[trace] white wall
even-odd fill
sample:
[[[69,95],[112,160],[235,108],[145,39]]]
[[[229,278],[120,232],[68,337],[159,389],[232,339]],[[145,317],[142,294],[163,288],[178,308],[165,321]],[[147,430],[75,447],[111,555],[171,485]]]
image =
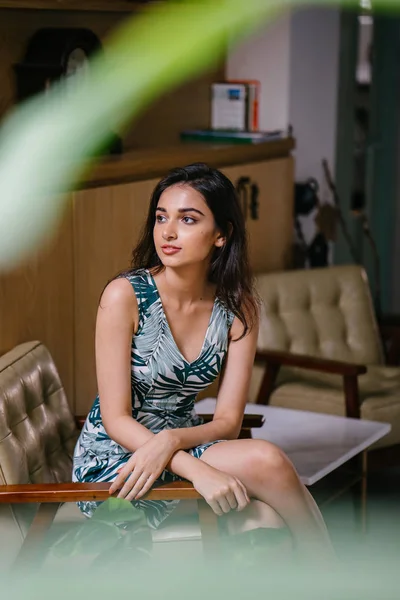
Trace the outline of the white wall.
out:
[[[289,118],[294,130],[294,135],[297,141],[296,160],[296,176],[299,181],[313,176],[319,181],[322,194],[326,195],[321,162],[323,158],[327,159],[333,174],[335,167],[336,129],[339,64],[340,20],[339,9],[309,8],[293,13],[291,20],[290,87]]]
[[[253,78],[261,80],[260,129],[286,129],[289,123],[293,125],[297,146],[295,154],[296,160],[296,179],[301,180],[313,176],[318,179],[323,189],[323,176],[321,166],[321,158],[327,158],[334,172],[339,49],[340,23],[339,9],[315,8],[306,8],[284,16],[248,39],[229,53],[227,61],[226,74],[227,78]]]
[[[296,166],[296,181],[302,181],[314,176],[319,185],[319,197],[322,204],[333,200],[324,176],[322,165],[322,159],[326,158],[333,177],[335,172],[337,101],[339,82],[339,63],[340,17],[339,9],[315,8],[307,8],[292,14],[291,25],[290,82],[289,119],[293,127],[297,146],[295,154]],[[315,220],[317,213],[316,209],[309,216],[299,218],[306,242],[311,243],[317,231]],[[333,257],[333,247],[330,243],[330,263]]]
[[[258,79],[261,83],[260,120],[260,130],[286,129],[288,125],[289,103],[290,95],[289,91],[290,79],[290,14],[276,21],[271,25],[259,31],[252,37],[247,39],[229,53],[226,66],[226,78],[231,79]]]
[[[313,176],[319,182],[321,202],[328,202],[332,200],[322,169],[322,159],[326,158],[333,174],[335,170],[337,102],[339,70],[340,8],[311,7],[287,14],[246,41],[229,53],[226,69],[227,78],[259,79],[261,83],[260,129],[285,129],[292,124],[297,147],[294,153],[296,181],[303,181]],[[315,212],[300,220],[306,242],[310,243],[316,234]]]

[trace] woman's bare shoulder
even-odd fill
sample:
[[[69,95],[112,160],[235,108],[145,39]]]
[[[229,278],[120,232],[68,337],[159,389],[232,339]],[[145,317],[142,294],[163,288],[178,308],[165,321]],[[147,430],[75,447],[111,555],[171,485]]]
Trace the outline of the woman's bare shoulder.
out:
[[[136,297],[134,289],[130,281],[124,277],[118,277],[107,284],[102,294],[100,302],[101,306],[108,305],[123,305],[132,306],[137,305]]]
[[[260,310],[257,301],[253,301],[244,304],[243,309],[243,313],[246,319],[248,327],[247,335],[251,334],[257,336],[259,327]],[[242,321],[235,315],[232,324],[230,331],[230,339],[236,340],[242,337],[244,330],[244,325]]]

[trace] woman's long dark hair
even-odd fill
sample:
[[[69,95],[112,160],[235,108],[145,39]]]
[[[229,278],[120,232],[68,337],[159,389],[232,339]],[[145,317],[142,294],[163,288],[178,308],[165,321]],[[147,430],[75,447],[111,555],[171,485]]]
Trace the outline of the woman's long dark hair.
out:
[[[187,184],[202,195],[213,214],[217,228],[227,240],[224,246],[215,249],[211,258],[209,274],[209,282],[216,284],[216,297],[242,322],[244,330],[241,337],[245,336],[255,323],[258,305],[257,295],[254,289],[248,258],[247,237],[244,219],[235,188],[230,180],[219,171],[200,162],[170,171],[157,185],[152,194],[147,219],[139,241],[132,254],[131,272],[141,268],[151,269],[156,273],[162,271],[163,265],[156,252],[153,235],[156,216],[156,210],[161,194],[169,187],[178,184]]]

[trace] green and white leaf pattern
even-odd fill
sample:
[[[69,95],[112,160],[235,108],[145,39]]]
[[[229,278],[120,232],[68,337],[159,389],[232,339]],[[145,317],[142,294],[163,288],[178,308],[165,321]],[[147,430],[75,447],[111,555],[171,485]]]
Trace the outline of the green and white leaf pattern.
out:
[[[188,427],[199,425],[201,421],[194,411],[194,404],[197,394],[213,382],[220,372],[228,347],[228,335],[234,316],[224,306],[220,300],[216,298],[202,348],[198,357],[191,364],[183,357],[176,344],[166,318],[154,279],[148,270],[142,269],[127,277],[133,287],[138,301],[139,315],[138,329],[132,340],[131,361],[132,403],[132,417],[155,433],[165,429]],[[102,422],[99,399],[97,397],[87,418],[74,452],[73,481],[82,482],[113,481],[121,468],[131,456],[130,452],[108,437]],[[149,525],[156,528],[172,511],[179,501],[145,501],[139,500],[132,503],[145,510]],[[82,501],[79,505],[86,516],[91,516],[99,503]],[[179,479],[179,477],[165,470],[157,483],[162,483]],[[188,450],[197,459],[213,442]]]

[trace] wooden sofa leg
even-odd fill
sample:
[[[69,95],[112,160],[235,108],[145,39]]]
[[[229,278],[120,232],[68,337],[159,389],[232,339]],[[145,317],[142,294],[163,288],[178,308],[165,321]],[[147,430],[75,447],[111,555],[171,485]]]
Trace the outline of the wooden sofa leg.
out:
[[[61,503],[42,503],[39,506],[31,525],[25,538],[20,551],[13,565],[13,570],[24,569],[35,569],[40,568],[46,557],[47,551],[43,544],[44,539],[53,522]]]
[[[280,365],[278,364],[267,363],[265,366],[265,370],[258,395],[257,394],[256,404],[266,405],[269,404],[270,396],[274,388],[275,383],[280,369]]]
[[[358,385],[358,380],[357,376],[351,375],[345,375],[343,378],[345,400],[346,410],[346,416],[352,418],[360,418],[359,392]]]

